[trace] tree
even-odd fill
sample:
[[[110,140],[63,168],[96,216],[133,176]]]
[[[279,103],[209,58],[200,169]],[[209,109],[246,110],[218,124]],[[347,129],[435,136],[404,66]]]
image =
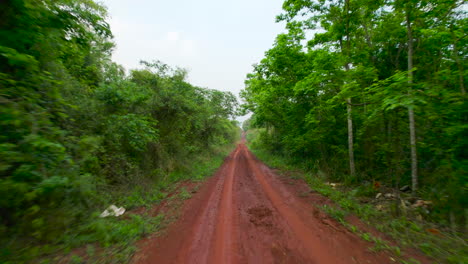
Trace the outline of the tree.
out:
[[[428,218],[444,219],[461,211],[465,203],[460,200],[465,192],[461,183],[468,168],[464,161],[466,154],[462,149],[467,143],[461,135],[466,132],[466,73],[466,14],[466,3],[456,0],[439,1],[425,0],[403,1],[337,0],[303,1],[299,0],[285,0],[282,12],[276,19],[286,22],[287,33],[280,34],[271,49],[247,77],[245,89],[242,93],[245,108],[253,112],[252,119],[267,132],[261,134],[255,145],[276,154],[287,156],[293,162],[324,172],[333,180],[343,180],[349,183],[364,184],[371,181],[378,181],[399,189],[403,185],[412,185],[413,195],[439,201]],[[450,217],[459,223],[463,222],[464,215]],[[350,160],[348,166],[342,165],[344,159]],[[354,175],[353,170],[359,177],[341,175]]]
[[[0,245],[5,245],[0,256],[0,262],[33,262],[47,254],[38,248],[57,248],[71,237],[81,237],[75,246],[99,240],[89,233],[102,233],[102,229],[90,230],[90,222],[95,221],[94,213],[117,199],[144,190],[153,193],[179,179],[173,175],[176,170],[184,177],[189,177],[198,160],[218,154],[218,149],[234,143],[238,134],[238,124],[232,120],[236,115],[238,102],[232,93],[212,90],[194,86],[186,81],[187,70],[176,67],[172,67],[159,61],[142,63],[147,67],[126,74],[123,67],[111,61],[112,35],[106,20],[106,9],[92,0],[13,0],[0,2],[0,149]],[[107,235],[102,243],[110,243]]]

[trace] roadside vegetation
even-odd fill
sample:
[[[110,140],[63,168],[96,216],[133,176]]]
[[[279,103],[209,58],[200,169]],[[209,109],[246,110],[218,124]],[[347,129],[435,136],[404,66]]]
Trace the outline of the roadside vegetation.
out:
[[[366,197],[368,202],[393,201],[376,204],[376,209],[389,212],[388,232],[400,233],[418,240],[417,246],[438,259],[453,263],[466,263],[466,236],[468,219],[468,152],[468,108],[466,91],[467,61],[467,1],[450,0],[444,1],[399,1],[333,0],[313,1],[285,0],[282,13],[276,19],[285,23],[285,32],[277,36],[272,48],[265,52],[265,56],[247,76],[245,88],[242,92],[244,110],[253,114],[244,126],[253,148],[276,157],[287,157],[288,164],[301,167],[322,181],[333,183],[336,188],[350,189],[346,196]],[[418,223],[428,223],[431,232],[447,234],[433,239],[462,250],[440,253],[425,237],[417,234],[427,233],[425,228],[419,230]],[[319,192],[321,188],[313,180],[312,184]]]
[[[106,9],[92,0],[68,1],[64,0],[18,1],[0,1],[0,263],[40,262],[57,263],[57,254],[66,254],[76,248],[85,248],[87,257],[110,254],[113,263],[126,261],[134,248],[132,243],[138,238],[160,227],[164,216],[153,217],[135,214],[120,218],[100,218],[99,214],[111,204],[124,207],[128,210],[161,202],[171,192],[178,181],[189,179],[201,179],[214,171],[240,134],[238,124],[233,119],[237,110],[237,99],[230,93],[193,86],[186,81],[187,73],[184,69],[175,68],[158,61],[141,61],[141,68],[128,71],[111,60],[113,47],[112,34],[106,21]],[[82,263],[82,253],[70,258],[71,263]]]
[[[421,218],[421,212],[428,209],[401,205],[405,198],[399,199],[393,196],[375,199],[375,194],[383,190],[370,184],[342,184],[330,182],[330,178],[321,171],[312,170],[304,163],[299,163],[289,157],[271,153],[264,148],[258,140],[258,132],[254,129],[247,133],[249,147],[256,156],[272,168],[277,169],[281,176],[304,180],[313,191],[317,192],[333,201],[335,205],[316,205],[329,215],[365,240],[374,244],[370,250],[374,251],[387,250],[393,255],[398,263],[420,263],[415,259],[404,254],[406,250],[417,249],[438,263],[449,263],[456,264],[468,262],[468,246],[466,242],[466,234],[452,231],[449,227]],[[356,216],[368,226],[363,228],[353,224],[352,216]],[[376,235],[370,230],[374,228],[382,233],[384,237]],[[399,193],[404,197],[404,193]]]

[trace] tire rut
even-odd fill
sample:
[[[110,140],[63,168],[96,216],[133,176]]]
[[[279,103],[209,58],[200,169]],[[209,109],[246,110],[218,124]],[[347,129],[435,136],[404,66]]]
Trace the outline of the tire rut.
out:
[[[299,198],[266,166],[254,157],[242,142],[230,155],[218,171],[183,207],[181,217],[171,225],[165,235],[153,238],[139,249],[132,263],[294,263],[380,263],[393,263],[385,252],[370,252],[371,244],[362,240],[322,212],[311,203]]]

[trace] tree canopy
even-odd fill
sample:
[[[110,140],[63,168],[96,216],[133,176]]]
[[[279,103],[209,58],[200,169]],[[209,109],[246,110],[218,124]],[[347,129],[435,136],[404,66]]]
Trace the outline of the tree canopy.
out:
[[[393,187],[412,186],[414,195],[433,200],[435,210],[426,217],[448,223],[450,214],[456,214],[458,224],[463,227],[465,219],[468,166],[467,159],[468,140],[467,135],[468,106],[466,101],[467,29],[466,2],[455,0],[374,1],[360,0],[285,0],[282,12],[276,20],[286,22],[286,33],[278,35],[272,48],[265,52],[265,56],[247,77],[245,89],[241,93],[244,102],[243,107],[253,113],[250,126],[265,128],[257,144],[275,153],[291,157],[297,162],[305,162],[309,168],[325,172],[330,178],[357,183],[379,181]]]
[[[233,94],[194,86],[186,81],[187,70],[171,67],[159,61],[142,61],[142,68],[126,73],[122,66],[112,62],[111,56],[114,46],[105,8],[93,0],[8,0],[0,2],[0,190],[0,244],[13,247],[0,250],[0,263],[4,257],[14,256],[14,246],[24,244],[23,239],[32,239],[38,243],[59,242],[71,233],[76,234],[79,230],[70,229],[89,219],[93,212],[107,206],[116,190],[125,189],[131,190],[148,182],[166,181],[174,171],[187,171],[193,169],[195,157],[210,155],[220,146],[231,144],[238,135],[238,124],[233,120],[237,111],[237,100]]]

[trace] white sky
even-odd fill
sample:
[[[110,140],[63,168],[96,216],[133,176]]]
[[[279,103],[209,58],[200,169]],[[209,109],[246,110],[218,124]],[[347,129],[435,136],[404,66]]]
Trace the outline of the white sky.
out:
[[[240,90],[244,88],[244,81],[247,73],[252,72],[252,64],[259,62],[263,57],[265,51],[272,47],[276,35],[283,31],[284,25],[275,23],[275,17],[281,13],[282,0],[165,0],[100,0],[108,8],[110,24],[117,46],[113,56],[114,61],[122,65],[127,69],[139,67],[139,60],[160,60],[172,66],[178,66],[189,70],[189,82],[197,86],[226,91],[230,91],[238,96]],[[242,121],[246,118],[238,118]]]

